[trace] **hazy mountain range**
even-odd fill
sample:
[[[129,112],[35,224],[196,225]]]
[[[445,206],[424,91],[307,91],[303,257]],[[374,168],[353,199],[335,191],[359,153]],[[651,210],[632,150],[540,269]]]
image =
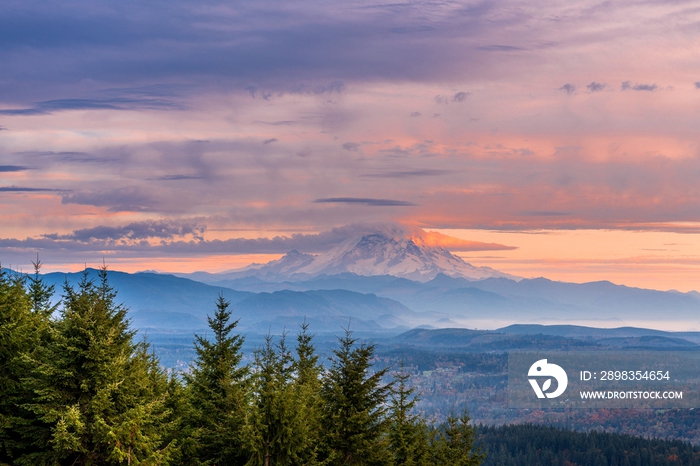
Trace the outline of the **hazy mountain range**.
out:
[[[119,290],[119,298],[129,309],[134,327],[164,331],[186,331],[206,329],[206,315],[212,313],[217,296],[222,293],[230,302],[235,316],[239,317],[242,330],[264,333],[296,328],[305,318],[316,332],[334,332],[347,325],[358,331],[399,333],[415,327],[442,328],[448,327],[495,328],[511,324],[548,323],[581,323],[608,327],[630,325],[664,328],[700,328],[700,301],[698,293],[665,292],[620,286],[605,281],[580,284],[556,282],[542,278],[532,279],[509,278],[493,269],[474,267],[443,249],[375,234],[347,242],[326,254],[314,256],[293,251],[276,261],[222,274],[197,273],[181,276],[143,272],[134,274],[110,272],[110,283]],[[46,274],[46,280],[60,287],[63,282],[77,283],[81,274]],[[96,271],[88,271],[94,278]]]
[[[231,304],[235,317],[240,319],[240,329],[264,333],[268,331],[279,332],[284,328],[295,329],[305,319],[318,331],[334,331],[348,325],[351,319],[354,330],[373,331],[384,331],[398,327],[407,329],[416,313],[396,301],[371,294],[364,294],[346,290],[293,291],[289,290],[255,293],[206,284],[183,278],[165,274],[143,273],[132,274],[110,271],[108,275],[110,284],[118,290],[118,301],[123,303],[130,311],[129,315],[135,328],[163,331],[201,331],[207,328],[206,316],[214,313],[217,297],[222,294]],[[45,276],[46,283],[56,285],[58,298],[65,282],[74,287],[82,279],[82,273],[50,273]],[[97,280],[97,270],[87,269],[89,279]]]

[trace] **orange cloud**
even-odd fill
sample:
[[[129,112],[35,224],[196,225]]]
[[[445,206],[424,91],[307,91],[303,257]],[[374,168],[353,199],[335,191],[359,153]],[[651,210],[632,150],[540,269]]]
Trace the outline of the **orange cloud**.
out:
[[[446,235],[438,232],[427,232],[420,230],[421,234],[412,236],[411,239],[417,244],[432,247],[442,247],[451,251],[460,251],[464,252],[469,251],[510,250],[517,249],[517,247],[494,243],[489,243],[465,240]]]

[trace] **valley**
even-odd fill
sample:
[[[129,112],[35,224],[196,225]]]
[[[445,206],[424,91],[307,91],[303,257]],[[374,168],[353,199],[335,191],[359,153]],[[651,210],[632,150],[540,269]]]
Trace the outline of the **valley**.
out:
[[[294,337],[303,322],[309,324],[321,363],[327,361],[346,327],[357,337],[376,345],[375,369],[404,370],[410,374],[409,385],[420,397],[416,408],[438,423],[457,407],[467,407],[475,422],[486,425],[536,423],[583,431],[602,431],[684,440],[700,445],[700,431],[694,410],[606,410],[508,409],[507,404],[507,353],[517,351],[605,352],[610,351],[700,351],[700,332],[686,329],[700,327],[700,300],[697,294],[641,289],[600,282],[578,284],[506,276],[490,269],[486,275],[464,276],[478,269],[444,257],[445,252],[376,236],[359,238],[323,258],[292,252],[272,263],[221,274],[172,274],[108,272],[110,283],[119,291],[118,298],[128,310],[131,326],[150,343],[165,368],[187,372],[194,356],[193,335],[208,336],[207,320],[219,295],[230,301],[233,315],[238,321],[236,330],[246,337],[242,348],[245,363],[253,363],[255,352],[264,345],[266,335]],[[49,273],[42,278],[59,289],[66,283],[74,287],[83,277],[84,273]],[[98,271],[87,269],[87,279],[95,279]],[[377,256],[375,268],[369,268],[369,257]],[[395,271],[401,267],[401,276],[375,272]]]

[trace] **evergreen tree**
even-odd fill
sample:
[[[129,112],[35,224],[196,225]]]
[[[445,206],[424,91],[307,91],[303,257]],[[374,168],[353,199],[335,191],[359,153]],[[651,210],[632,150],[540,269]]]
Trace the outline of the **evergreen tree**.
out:
[[[117,444],[113,456],[122,463],[135,464],[134,458],[147,458],[146,464],[169,464],[180,452],[175,438],[177,423],[169,406],[173,397],[177,395],[177,391],[172,392],[172,386],[168,377],[155,354],[151,350],[149,344],[144,340],[138,344],[132,358],[129,362],[124,383],[131,387],[127,393],[131,400],[127,399],[129,408],[120,415],[116,440]]]
[[[677,440],[648,439],[634,436],[593,431],[586,433],[540,425],[520,424],[494,427],[480,426],[477,432],[477,443],[489,452],[482,465],[487,466],[527,466],[535,464],[548,464],[592,466],[607,466],[611,464],[627,464],[643,466],[692,465],[700,464],[700,448],[689,443]]]
[[[208,317],[209,326],[214,334],[213,342],[199,335],[195,336],[195,345],[196,357],[190,372],[184,376],[188,386],[191,407],[188,420],[191,430],[183,446],[183,458],[187,463],[223,466],[245,464],[248,456],[245,450],[246,440],[244,436],[246,411],[249,397],[249,368],[242,364],[243,353],[241,349],[244,339],[242,335],[231,335],[239,321],[230,322],[231,314],[228,308],[230,303],[220,295],[217,302],[217,309],[213,317]]]
[[[54,285],[46,285],[40,274],[42,264],[37,254],[36,262],[32,261],[34,269],[34,275],[27,275],[28,285],[28,291],[32,305],[32,309],[35,313],[39,313],[49,317],[57,310],[58,304],[51,305],[51,299],[55,293],[55,289]]]
[[[436,433],[437,437],[434,441],[433,445],[434,457],[434,464],[448,466],[479,466],[485,457],[480,448],[474,449],[475,431],[474,427],[470,423],[470,419],[465,409],[459,416],[452,414],[448,416],[445,425]]]
[[[293,360],[285,345],[285,334],[281,338],[279,344],[275,346],[272,337],[268,334],[264,347],[256,352],[253,382],[254,401],[248,436],[250,441],[251,457],[248,466],[292,465],[304,446],[300,440],[297,429],[302,423],[294,404],[292,370],[293,372]]]
[[[173,449],[170,464],[185,464],[185,459],[187,448],[192,449],[192,441],[191,439],[192,429],[189,424],[191,417],[191,405],[187,390],[177,372],[170,370],[164,376],[164,385],[166,386],[167,396],[165,400],[165,410],[168,414],[166,421],[166,429],[163,430],[163,443],[176,445],[178,447]]]
[[[0,267],[0,464],[7,464],[27,450],[32,443],[30,433],[32,424],[31,416],[21,407],[31,399],[31,395],[24,387],[22,380],[29,368],[23,357],[38,344],[39,323],[31,311],[31,301],[25,289],[21,276],[17,274],[10,275]]]
[[[125,308],[115,303],[116,293],[108,284],[106,266],[99,271],[99,282],[96,286],[85,271],[77,291],[65,284],[62,317],[54,326],[47,344],[32,356],[35,369],[26,380],[35,395],[33,401],[27,405],[47,427],[43,434],[44,443],[51,446],[50,450],[27,453],[17,464],[70,464],[74,465],[165,464],[176,446],[162,442],[163,423],[167,415],[164,406],[163,376],[154,357],[147,354],[147,346],[133,343],[134,332],[130,330]]]
[[[273,344],[273,339],[268,335],[265,346],[256,352],[254,376],[254,401],[250,421],[248,438],[251,442],[251,458],[248,464],[257,466],[284,465],[317,465],[317,452],[320,435],[320,400],[319,391],[321,386],[319,378],[321,369],[312,342],[312,336],[307,333],[308,325],[305,321],[297,338],[296,359],[293,358],[286,345],[286,335],[282,335],[277,345]]]
[[[400,370],[394,374],[394,381],[399,383],[391,395],[390,416],[390,447],[395,465],[417,466],[432,465],[431,456],[430,433],[426,421],[422,416],[412,413],[419,398],[414,395],[415,388],[408,388],[408,381],[411,375],[406,373],[404,363],[402,359]]]
[[[296,377],[294,385],[294,405],[300,421],[297,426],[296,431],[301,447],[293,464],[299,466],[311,466],[318,463],[317,459],[322,427],[321,423],[322,401],[320,396],[322,367],[318,361],[318,357],[315,353],[315,347],[312,342],[313,336],[308,333],[308,325],[305,320],[297,336],[296,357],[294,364],[294,370]]]
[[[322,422],[323,434],[323,458],[329,465],[386,465],[391,463],[391,456],[388,449],[387,432],[388,425],[386,404],[391,388],[391,384],[383,384],[382,380],[388,369],[371,372],[375,346],[363,343],[358,346],[350,331],[346,329],[344,337],[339,338],[340,348],[334,351],[329,371],[325,375],[322,388],[323,416]]]

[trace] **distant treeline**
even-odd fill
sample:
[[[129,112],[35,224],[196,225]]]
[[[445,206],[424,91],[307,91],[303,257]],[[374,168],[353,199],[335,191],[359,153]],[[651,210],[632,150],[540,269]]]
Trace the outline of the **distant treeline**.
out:
[[[495,427],[479,427],[476,442],[487,454],[482,466],[529,466],[536,465],[559,466],[632,466],[700,465],[700,449],[686,442],[643,438],[619,434],[594,432],[584,433],[544,426],[527,424]]]
[[[128,321],[126,309],[118,303],[104,267],[95,282],[86,273],[76,288],[64,284],[59,305],[52,304],[55,290],[41,280],[39,261],[32,276],[0,271],[0,464],[29,465],[331,465],[435,465],[454,466],[479,465],[484,456],[473,447],[475,433],[465,412],[450,416],[438,427],[413,412],[416,400],[404,371],[395,372],[391,383],[384,382],[389,370],[373,368],[375,345],[359,342],[347,330],[325,369],[319,362],[308,326],[303,324],[292,349],[285,338],[268,337],[264,346],[255,352],[252,364],[243,364],[243,336],[236,333],[228,302],[221,296],[208,320],[210,338],[195,336],[196,357],[187,371],[173,374],[164,370],[146,341],[137,341]]]

